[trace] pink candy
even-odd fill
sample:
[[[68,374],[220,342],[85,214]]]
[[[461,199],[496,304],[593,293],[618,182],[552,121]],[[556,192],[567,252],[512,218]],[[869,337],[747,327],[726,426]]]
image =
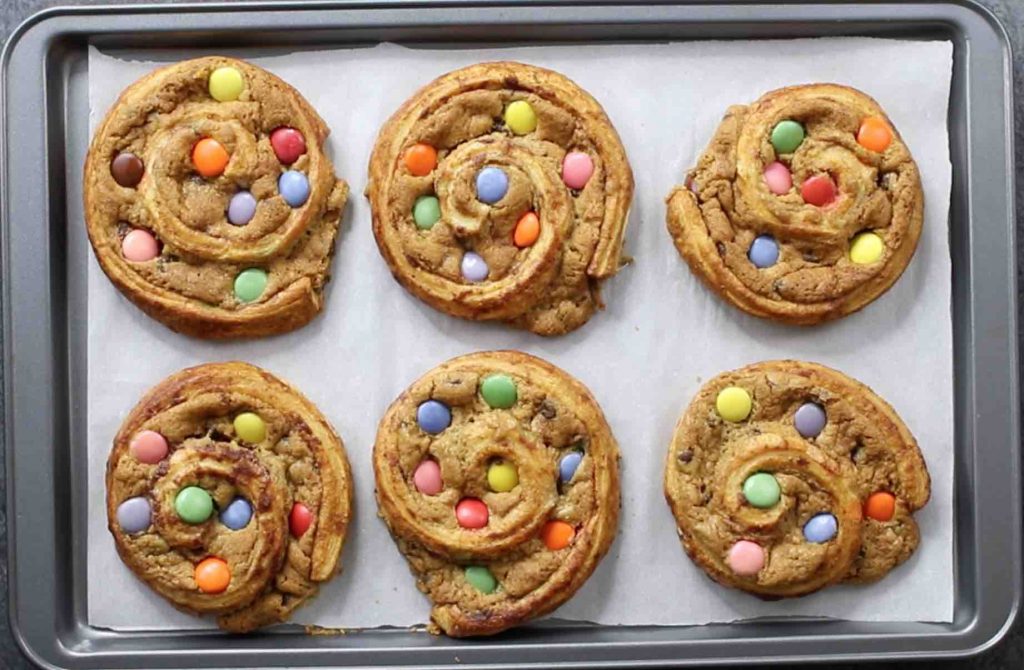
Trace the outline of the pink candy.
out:
[[[786,194],[792,187],[792,177],[788,168],[781,162],[775,161],[766,166],[763,173],[765,182],[769,189],[773,194],[780,195]]]
[[[146,430],[137,434],[130,444],[129,448],[130,452],[138,461],[148,464],[154,464],[159,462],[164,459],[168,451],[168,445],[166,439],[156,431]]]
[[[414,472],[413,479],[414,484],[418,491],[426,495],[435,495],[441,492],[443,488],[443,482],[439,465],[436,461],[426,459],[419,464]]]
[[[740,540],[734,544],[728,552],[727,561],[728,565],[737,575],[746,576],[756,575],[763,568],[765,561],[764,551],[761,546],[754,542],[746,540]]]
[[[157,257],[160,251],[159,244],[154,236],[144,229],[134,229],[125,236],[122,242],[122,249],[124,257],[129,261],[138,262],[143,262],[151,260]]]
[[[584,187],[594,172],[594,165],[592,159],[588,154],[576,151],[567,153],[563,160],[562,173],[562,177],[565,184],[571,189],[578,190]]]

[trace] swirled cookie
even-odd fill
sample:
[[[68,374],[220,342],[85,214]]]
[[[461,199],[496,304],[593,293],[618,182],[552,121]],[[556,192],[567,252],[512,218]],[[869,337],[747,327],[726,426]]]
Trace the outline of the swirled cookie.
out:
[[[616,533],[620,501],[617,445],[598,405],[585,387],[565,372],[541,360],[519,352],[495,350],[454,358],[425,374],[398,397],[380,422],[373,457],[380,513],[410,565],[419,587],[433,603],[431,621],[449,636],[466,636],[496,633],[556,609],[584,583],[608,549]]]
[[[143,311],[176,331],[202,338],[254,337],[289,331],[304,325],[319,312],[348,185],[334,176],[332,164],[322,149],[329,129],[297,91],[271,73],[242,61],[221,56],[186,61],[156,70],[126,89],[95,132],[84,170],[84,195],[87,230],[98,262],[111,281]]]
[[[542,335],[560,335],[580,327],[601,305],[599,283],[619,271],[624,231],[633,190],[632,174],[619,137],[599,104],[569,79],[553,71],[513,62],[477,64],[442,76],[421,89],[398,110],[381,130],[370,162],[368,190],[376,241],[395,278],[409,291],[438,310],[467,319],[504,321]]]
[[[352,479],[342,442],[314,405],[291,387],[265,371],[247,364],[235,362],[197,366],[174,374],[149,391],[123,422],[109,457],[106,476],[108,523],[121,559],[143,581],[178,608],[189,613],[217,615],[220,627],[236,633],[283,621],[318,590],[318,585],[336,574],[352,508]]]
[[[690,557],[716,581],[768,598],[803,595],[840,581],[870,582],[879,579],[914,553],[920,538],[913,514],[927,503],[931,487],[928,473],[915,439],[891,407],[864,385],[836,371],[816,364],[785,360],[759,363],[719,375],[706,383],[677,424],[665,467],[665,491],[684,547]]]
[[[873,99],[854,89],[829,83],[782,88],[768,93],[750,106],[732,106],[684,185],[675,189],[668,198],[667,223],[675,245],[694,273],[723,298],[752,315],[795,324],[815,324],[857,311],[886,291],[903,273],[916,248],[923,221],[923,197],[917,165],[891,122]]]

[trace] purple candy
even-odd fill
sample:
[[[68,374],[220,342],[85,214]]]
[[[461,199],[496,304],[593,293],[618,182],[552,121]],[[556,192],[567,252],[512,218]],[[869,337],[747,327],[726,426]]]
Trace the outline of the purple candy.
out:
[[[761,269],[769,267],[773,265],[777,262],[779,255],[779,248],[774,238],[769,235],[760,235],[753,240],[748,252],[748,258],[756,267]]]
[[[805,403],[795,412],[794,419],[794,423],[797,430],[803,437],[810,438],[816,437],[822,431],[826,424],[827,420],[826,414],[823,408],[819,405],[815,403]]]
[[[124,533],[135,533],[143,531],[149,527],[151,519],[151,505],[148,499],[141,497],[134,497],[126,500],[119,505],[116,512],[118,523]]]
[[[255,214],[257,202],[254,196],[248,191],[239,191],[233,195],[229,203],[227,214],[227,218],[231,224],[239,226],[247,224]]]
[[[464,254],[461,263],[461,270],[465,279],[472,282],[479,282],[484,280],[488,277],[489,269],[487,263],[479,254],[469,251]]]

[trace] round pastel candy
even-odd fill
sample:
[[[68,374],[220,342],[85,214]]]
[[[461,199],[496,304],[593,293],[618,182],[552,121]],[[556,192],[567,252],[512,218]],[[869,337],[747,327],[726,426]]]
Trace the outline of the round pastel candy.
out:
[[[190,524],[197,524],[205,522],[211,515],[213,511],[213,500],[207,491],[197,486],[189,486],[180,490],[175,499],[175,511],[182,520]]]
[[[508,190],[509,182],[507,174],[500,168],[492,166],[482,168],[477,174],[476,179],[476,196],[478,200],[487,204],[493,204],[501,200],[506,194]]]
[[[143,497],[134,497],[121,502],[116,511],[118,524],[123,532],[131,534],[146,530],[150,525],[152,509],[149,500]]]
[[[575,530],[572,525],[560,520],[550,520],[545,523],[541,530],[540,536],[547,548],[553,550],[559,550],[569,546],[575,534]]]
[[[263,269],[257,268],[250,268],[241,272],[236,278],[234,282],[234,291],[237,298],[242,302],[248,303],[257,300],[263,293],[266,288],[268,281],[267,273]]]
[[[810,177],[801,184],[801,195],[804,201],[808,204],[820,207],[826,206],[835,200],[837,193],[836,186],[832,179],[829,175],[821,174]]]
[[[242,190],[234,194],[230,200],[227,212],[227,217],[229,222],[234,225],[239,226],[247,224],[254,217],[257,205],[257,201],[251,192]]]
[[[850,257],[851,261],[857,264],[871,264],[876,262],[881,259],[884,251],[884,243],[880,236],[873,232],[869,231],[863,231],[854,236],[850,245]]]
[[[818,513],[806,522],[803,529],[804,536],[807,541],[815,543],[823,543],[832,539],[836,536],[838,528],[836,517],[829,513]]]
[[[428,230],[432,228],[441,217],[440,204],[437,197],[430,195],[425,195],[417,198],[414,204],[413,211],[413,217],[418,228],[422,230]]]
[[[504,118],[506,124],[514,134],[521,135],[529,133],[536,129],[537,123],[537,117],[531,105],[527,102],[523,100],[517,100],[509,104],[505,109]]]
[[[742,489],[743,494],[748,503],[755,507],[764,509],[773,507],[780,500],[781,492],[780,486],[777,480],[771,473],[759,472],[748,477],[744,482]]]
[[[586,153],[577,151],[573,151],[566,154],[563,160],[562,171],[562,176],[564,184],[571,189],[578,190],[584,188],[594,172],[594,164],[592,158]]]
[[[144,165],[141,159],[131,152],[121,152],[112,160],[110,168],[111,174],[117,184],[124,187],[134,187],[140,182],[144,172]]]
[[[752,401],[748,392],[743,388],[732,386],[721,389],[716,399],[716,410],[723,419],[732,422],[739,422],[745,420],[750,414],[752,407]]]
[[[403,163],[412,175],[417,176],[424,176],[428,175],[433,171],[437,164],[437,151],[433,146],[423,143],[417,143],[407,149],[403,155]]]
[[[122,251],[126,260],[134,262],[144,262],[149,261],[157,257],[160,252],[160,246],[156,239],[149,231],[142,229],[134,229],[127,233],[122,241]]]
[[[194,146],[192,152],[192,161],[198,173],[205,178],[217,177],[223,173],[229,161],[229,155],[226,149],[217,141],[208,137],[199,140]]]
[[[241,94],[244,86],[243,78],[241,73],[237,68],[227,66],[217,68],[210,74],[208,82],[209,92],[214,99],[221,102],[237,100]]]
[[[895,513],[895,496],[888,492],[877,492],[870,495],[864,506],[864,514],[870,518],[883,522],[891,520]]]
[[[571,481],[583,458],[583,453],[576,451],[571,451],[560,459],[559,466],[559,478],[562,483],[567,483]]]
[[[489,518],[489,511],[485,503],[476,498],[463,498],[457,503],[455,511],[458,524],[462,527],[468,529],[480,529],[487,525]]]
[[[288,127],[279,127],[272,132],[270,136],[270,142],[275,155],[282,164],[290,165],[299,159],[306,151],[306,145],[302,133],[296,129]]]
[[[308,199],[310,192],[310,188],[307,176],[301,172],[293,170],[288,170],[281,174],[278,181],[278,189],[283,198],[291,207],[296,208],[302,206]]]
[[[252,412],[244,412],[237,415],[233,421],[233,425],[236,435],[242,440],[253,444],[262,442],[266,437],[266,427],[265,423],[260,416]]]
[[[891,143],[893,136],[892,130],[889,126],[882,118],[873,116],[863,119],[856,136],[858,144],[871,151],[880,153],[884,151]]]
[[[220,519],[221,523],[232,530],[239,530],[245,528],[250,522],[252,515],[252,508],[248,501],[243,498],[235,498],[220,514]]]
[[[765,167],[763,175],[766,184],[768,188],[773,194],[782,195],[788,193],[792,186],[792,176],[789,169],[782,163],[778,161],[774,161]]]
[[[805,132],[803,126],[798,122],[791,120],[785,120],[778,123],[773,129],[771,133],[771,143],[778,154],[789,154],[796,150],[805,138]]]
[[[289,528],[292,535],[297,538],[301,537],[309,528],[313,521],[313,515],[306,505],[295,501],[289,515]]]
[[[504,409],[512,407],[516,403],[518,396],[516,384],[507,374],[493,374],[484,378],[481,384],[481,393],[486,403],[492,408]]]
[[[209,557],[200,562],[196,567],[194,573],[194,580],[202,593],[213,594],[221,593],[227,589],[231,579],[231,573],[230,568],[224,560],[214,557]]]
[[[794,414],[794,423],[797,430],[803,437],[808,438],[816,437],[824,428],[827,421],[827,417],[824,409],[817,403],[808,402],[800,406]]]
[[[765,559],[764,552],[761,546],[754,542],[746,540],[740,540],[731,547],[727,556],[727,562],[731,570],[739,576],[754,576],[764,567]]]
[[[421,429],[430,434],[438,434],[445,430],[451,423],[451,412],[447,405],[441,402],[434,400],[427,400],[419,405],[417,409],[417,422]]]
[[[519,248],[523,248],[528,247],[534,244],[538,238],[540,233],[540,222],[538,217],[534,212],[530,211],[522,215],[517,222],[514,230],[513,239],[515,246]]]
[[[168,452],[168,444],[165,438],[160,434],[151,430],[144,430],[135,435],[129,446],[129,451],[138,461],[148,464],[154,464],[159,462],[165,458]]]
[[[773,266],[778,261],[779,253],[779,248],[777,243],[773,237],[769,235],[759,235],[753,241],[748,251],[748,258],[755,267],[762,269]]]
[[[508,492],[515,488],[519,483],[518,476],[518,472],[515,466],[510,463],[504,462],[495,462],[490,465],[487,472],[487,478],[490,489],[495,492]]]
[[[486,279],[489,272],[489,268],[484,258],[475,252],[469,251],[463,255],[461,263],[461,271],[464,278],[471,282],[479,282]]]
[[[469,584],[479,591],[485,594],[493,593],[496,589],[498,584],[496,579],[487,567],[481,566],[469,566],[465,568],[464,574],[466,579]]]
[[[413,481],[417,490],[421,493],[432,496],[440,493],[443,488],[443,482],[440,467],[438,463],[431,459],[424,459],[417,467],[413,475]]]

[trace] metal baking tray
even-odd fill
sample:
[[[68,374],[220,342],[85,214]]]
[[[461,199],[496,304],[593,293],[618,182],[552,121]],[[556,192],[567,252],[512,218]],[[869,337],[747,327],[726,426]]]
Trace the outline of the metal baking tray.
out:
[[[637,667],[729,662],[944,657],[975,654],[998,641],[1012,623],[1021,599],[1021,524],[1012,123],[1012,62],[1006,33],[988,11],[966,0],[941,3],[800,4],[618,3],[549,0],[544,3],[478,0],[466,2],[410,0],[397,2],[257,3],[59,8],[34,15],[14,32],[2,56],[2,201],[4,444],[8,470],[9,577],[11,626],[21,647],[36,663],[51,668],[364,667]],[[297,626],[242,637],[212,633],[124,633],[91,627],[86,620],[85,471],[85,343],[86,236],[74,208],[81,198],[81,167],[88,141],[87,44],[110,48],[258,48],[269,53],[307,47],[395,42],[582,42],[781,38],[842,35],[950,40],[955,46],[948,129],[953,175],[949,222],[952,259],[955,377],[955,613],[953,623],[859,622],[787,618],[689,627],[616,627],[543,622],[485,640],[460,641],[404,630],[369,630],[337,635],[307,635]]]

